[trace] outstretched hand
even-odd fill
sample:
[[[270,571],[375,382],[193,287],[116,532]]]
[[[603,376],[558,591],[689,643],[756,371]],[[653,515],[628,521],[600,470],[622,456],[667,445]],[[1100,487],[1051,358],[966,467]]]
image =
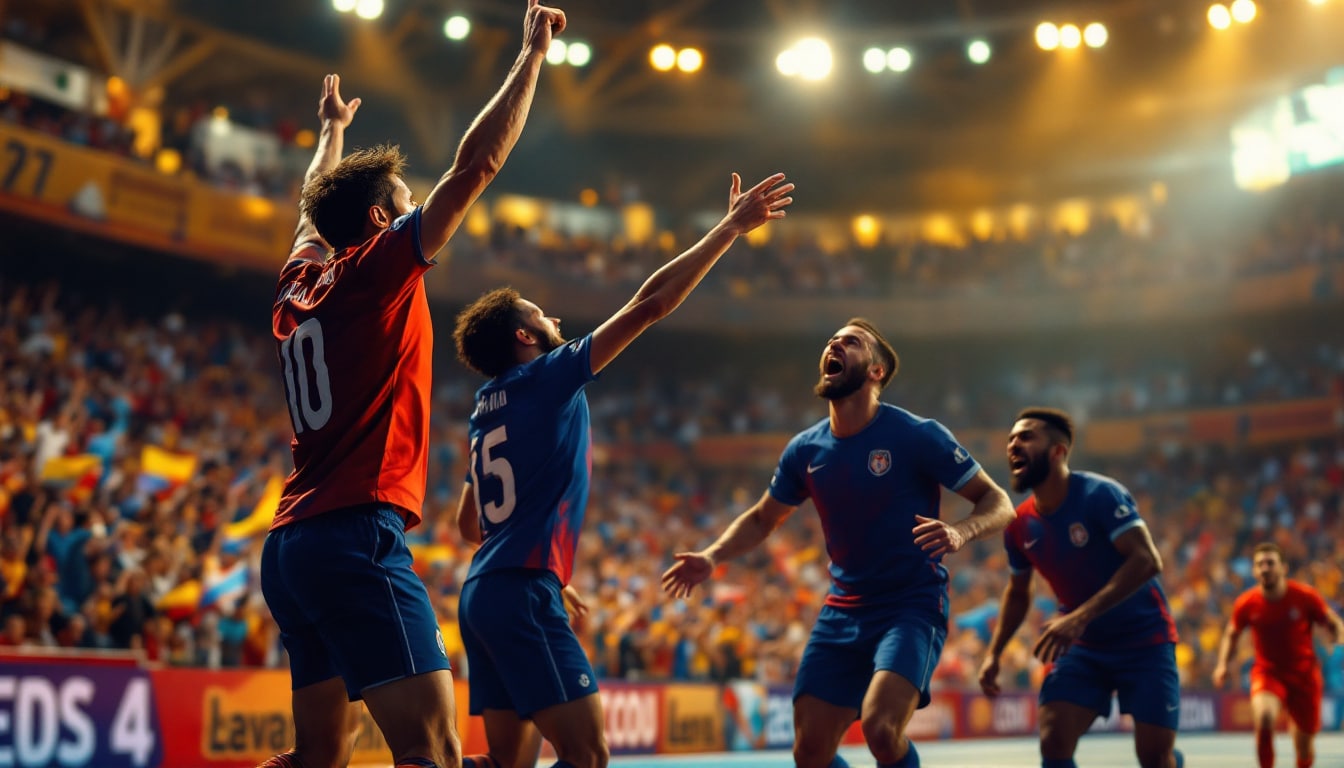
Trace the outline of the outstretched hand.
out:
[[[347,102],[343,101],[339,91],[340,77],[336,74],[329,74],[324,77],[322,92],[319,102],[318,116],[322,121],[335,123],[343,128],[348,127],[362,101],[358,96]]]
[[[678,553],[673,556],[676,561],[662,576],[662,584],[664,591],[675,598],[684,598],[690,595],[695,586],[709,578],[714,568],[713,559],[695,551],[694,553]]]
[[[563,32],[567,25],[566,14],[561,9],[541,5],[539,0],[529,0],[528,9],[525,19],[524,42],[525,46],[543,54],[549,50],[553,38]]]
[[[748,233],[770,220],[784,218],[786,214],[784,209],[793,202],[793,198],[788,194],[795,189],[794,183],[784,183],[785,174],[779,173],[769,176],[745,192],[741,190],[741,177],[733,172],[729,200],[729,211],[725,219],[739,235]]]

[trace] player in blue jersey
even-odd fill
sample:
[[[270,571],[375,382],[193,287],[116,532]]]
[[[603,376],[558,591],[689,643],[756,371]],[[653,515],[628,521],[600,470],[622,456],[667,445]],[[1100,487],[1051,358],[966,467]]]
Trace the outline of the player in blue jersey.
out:
[[[1003,529],[1014,517],[1008,496],[941,424],[879,401],[879,395],[899,368],[895,351],[870,322],[856,317],[834,334],[823,348],[816,394],[829,401],[829,417],[794,437],[784,451],[767,492],[709,547],[696,553],[679,553],[663,577],[663,588],[676,597],[684,597],[711,575],[716,564],[754,549],[801,503],[811,497],[820,517],[831,563],[832,585],[803,655],[794,690],[795,762],[798,768],[822,768],[846,765],[836,750],[852,722],[860,718],[866,742],[881,768],[919,766],[918,753],[904,731],[915,710],[930,703],[929,684],[947,633],[948,575],[940,560],[969,542]],[[943,486],[973,502],[972,514],[953,525],[938,519]]]
[[[792,199],[783,174],[774,174],[744,193],[734,173],[727,216],[698,243],[657,270],[626,305],[589,335],[567,342],[559,333],[559,322],[509,288],[489,292],[460,313],[454,334],[460,360],[491,380],[479,389],[469,425],[470,473],[459,503],[457,522],[464,539],[480,545],[472,560],[459,603],[460,624],[469,665],[470,711],[483,716],[491,754],[470,759],[477,768],[535,766],[541,736],[554,745],[560,766],[603,768],[608,758],[595,674],[568,621],[561,592],[569,580],[588,498],[591,458],[589,411],[583,388],[647,328],[677,308],[735,240],[772,219],[782,218]]]
[[[1073,425],[1066,413],[1051,408],[1030,408],[1020,412],[1006,447],[1014,491],[1032,493],[1017,509],[1017,517],[1003,534],[1012,576],[1002,598],[998,622],[980,672],[980,684],[986,695],[997,695],[1000,656],[1030,610],[1032,573],[1039,570],[1058,598],[1060,615],[1044,624],[1033,653],[1050,667],[1040,691],[1040,745],[1043,768],[1073,768],[1076,743],[1096,719],[1110,713],[1113,693],[1118,695],[1120,709],[1134,718],[1136,752],[1142,768],[1180,768],[1184,759],[1174,747],[1180,711],[1179,680],[1175,657],[1176,628],[1158,577],[1163,565],[1133,498],[1119,482],[1097,474],[1070,470],[1067,462],[1073,441]]]

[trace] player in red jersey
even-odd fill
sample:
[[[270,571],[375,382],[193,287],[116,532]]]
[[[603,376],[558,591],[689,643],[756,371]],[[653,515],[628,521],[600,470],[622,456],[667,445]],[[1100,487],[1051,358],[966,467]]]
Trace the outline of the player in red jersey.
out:
[[[452,166],[439,180],[423,206],[417,206],[401,176],[405,160],[395,147],[379,147],[342,157],[344,133],[360,101],[343,102],[336,75],[326,77],[319,108],[323,133],[306,177],[295,244],[281,274],[273,308],[273,326],[294,434],[294,464],[261,557],[262,589],[290,658],[296,748],[262,764],[271,768],[326,768],[346,765],[353,749],[361,697],[381,730],[399,767],[457,768],[462,762],[449,664],[428,593],[414,572],[404,532],[419,522],[426,480],[433,331],[422,277],[513,148],[526,120],[542,63],[554,35],[565,29],[565,14],[530,0],[525,18],[523,47],[503,86],[464,135]]]
[[[1314,736],[1320,728],[1323,682],[1320,664],[1312,644],[1312,629],[1316,624],[1325,627],[1336,644],[1344,639],[1344,623],[1314,588],[1287,578],[1282,550],[1275,544],[1267,542],[1255,546],[1253,566],[1260,585],[1243,593],[1235,603],[1232,617],[1225,629],[1213,678],[1214,686],[1222,689],[1227,677],[1228,666],[1242,632],[1249,626],[1254,639],[1255,659],[1251,672],[1251,702],[1260,768],[1270,768],[1274,765],[1273,728],[1281,710],[1288,712],[1299,768],[1309,768],[1314,763]]]

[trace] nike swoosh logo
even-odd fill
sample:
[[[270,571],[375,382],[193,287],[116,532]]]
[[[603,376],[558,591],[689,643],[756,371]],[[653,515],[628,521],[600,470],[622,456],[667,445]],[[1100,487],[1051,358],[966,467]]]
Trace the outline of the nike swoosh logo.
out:
[[[1024,543],[1024,548],[1028,549],[1034,546],[1040,539],[1035,539],[1029,540]]]
[[[826,464],[815,465],[815,466],[809,464],[807,467],[807,473],[811,474],[822,468],[826,466]]]

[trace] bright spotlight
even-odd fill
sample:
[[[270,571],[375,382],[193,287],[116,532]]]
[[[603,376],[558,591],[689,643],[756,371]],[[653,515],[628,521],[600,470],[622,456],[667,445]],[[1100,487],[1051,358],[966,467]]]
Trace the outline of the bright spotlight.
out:
[[[1327,0],[1308,0],[1310,4],[1318,6],[1324,5]]]
[[[1255,18],[1257,11],[1257,7],[1254,0],[1234,0],[1230,7],[1230,14],[1234,21],[1244,24],[1251,22]]]
[[[449,40],[459,41],[464,39],[469,35],[471,27],[470,21],[465,16],[459,15],[450,16],[445,22],[444,27],[444,34]]]
[[[887,52],[886,64],[889,69],[894,72],[905,72],[909,70],[913,63],[913,57],[910,51],[903,47],[896,47]]]
[[[1054,50],[1060,45],[1060,30],[1056,25],[1050,22],[1043,22],[1036,27],[1035,38],[1038,45],[1041,49],[1048,51]]]
[[[776,61],[776,65],[779,72],[785,76],[790,77],[798,75],[801,67],[801,58],[797,50],[793,48],[789,48],[778,54]]]
[[[1083,40],[1088,47],[1095,48],[1100,48],[1104,46],[1108,40],[1108,31],[1105,25],[1099,22],[1091,22],[1083,30]]]
[[[546,57],[547,62],[553,65],[559,65],[565,63],[567,56],[567,46],[565,42],[559,39],[553,39],[548,50]]]
[[[356,5],[357,0],[332,0],[333,9],[341,13],[347,13],[354,10]]]
[[[566,52],[566,60],[569,65],[576,67],[582,67],[587,65],[591,61],[592,53],[590,46],[584,42],[576,41],[568,45]]]
[[[978,64],[984,64],[991,58],[991,48],[985,40],[979,39],[971,41],[967,47],[967,55],[971,62]]]
[[[384,0],[357,0],[355,11],[356,15],[365,20],[373,20],[379,18],[383,12],[384,8]]]
[[[824,79],[830,75],[833,67],[833,55],[830,45],[825,41],[819,38],[805,38],[797,43],[795,47],[799,55],[799,74],[804,80],[817,81]]]
[[[1210,6],[1207,16],[1209,22],[1212,27],[1219,30],[1225,30],[1229,28],[1232,22],[1231,15],[1227,7],[1220,3],[1216,3]]]
[[[879,48],[868,48],[863,55],[863,66],[869,73],[878,74],[886,69],[887,61],[887,55],[885,51]]]
[[[1080,46],[1082,41],[1082,36],[1080,31],[1076,25],[1072,24],[1066,24],[1060,27],[1060,46],[1066,49],[1074,49]]]
[[[698,71],[702,68],[704,59],[701,51],[693,47],[689,47],[683,49],[677,53],[676,60],[676,65],[679,70],[685,73],[693,73]]]
[[[651,49],[649,57],[651,66],[656,70],[664,72],[669,71],[675,66],[677,57],[677,52],[672,46],[665,44],[660,44]]]

